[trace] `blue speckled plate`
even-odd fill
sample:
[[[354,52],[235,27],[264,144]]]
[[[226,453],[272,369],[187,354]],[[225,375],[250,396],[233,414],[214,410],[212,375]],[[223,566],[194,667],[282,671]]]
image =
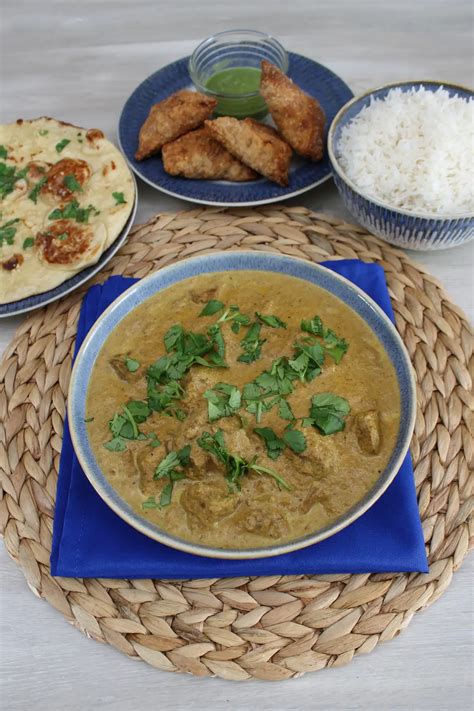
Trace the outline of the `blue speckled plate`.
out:
[[[133,207],[129,217],[122,230],[118,236],[108,249],[104,251],[99,260],[94,264],[84,269],[54,288],[45,292],[6,304],[0,304],[0,318],[22,314],[44,306],[56,300],[65,296],[86,282],[101,270],[111,259],[125,242],[134,221],[137,208],[137,188],[135,179],[132,174],[135,190],[135,199]]]
[[[186,57],[157,71],[137,87],[124,106],[119,123],[119,139],[122,150],[135,173],[152,186],[168,194],[197,203],[219,206],[252,206],[279,201],[298,195],[320,184],[330,177],[331,170],[327,156],[318,163],[296,157],[292,160],[289,186],[281,187],[264,178],[246,183],[233,183],[221,181],[194,180],[170,176],[165,172],[159,155],[140,161],[135,160],[134,155],[137,148],[139,131],[149,112],[151,106],[179,90],[193,87],[188,71],[188,58]],[[289,53],[289,67],[288,76],[307,93],[317,98],[326,114],[326,132],[338,110],[354,95],[345,83],[330,70],[318,63],[297,54]]]
[[[297,258],[273,254],[272,253],[240,252],[219,252],[187,259],[159,270],[134,284],[113,302],[97,320],[84,341],[77,355],[71,377],[68,399],[68,421],[74,449],[84,472],[102,499],[123,519],[142,533],[168,546],[199,555],[221,558],[257,558],[287,553],[323,540],[344,528],[365,512],[383,493],[395,477],[408,449],[415,421],[416,392],[411,364],[403,343],[394,326],[379,306],[360,289],[343,277],[326,268]],[[243,550],[216,548],[191,543],[166,532],[143,516],[139,515],[118,494],[99,466],[89,439],[86,424],[86,404],[89,380],[99,353],[108,336],[124,318],[145,301],[170,286],[197,275],[242,270],[253,270],[293,276],[321,287],[351,307],[369,326],[389,356],[395,370],[400,392],[401,417],[396,442],[389,461],[379,478],[366,496],[336,521],[317,531],[284,544]]]

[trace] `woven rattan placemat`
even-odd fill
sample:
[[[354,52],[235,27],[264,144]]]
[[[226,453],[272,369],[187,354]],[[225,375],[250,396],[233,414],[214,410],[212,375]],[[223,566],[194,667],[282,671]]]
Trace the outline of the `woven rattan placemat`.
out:
[[[281,576],[179,581],[51,578],[49,565],[55,494],[67,390],[78,316],[84,289],[31,315],[20,327],[0,366],[0,472],[3,495],[0,505],[0,525],[9,554],[19,564],[31,589],[61,612],[65,618],[89,636],[162,669],[239,680],[251,678],[282,680],[305,672],[349,662],[356,653],[369,652],[379,643],[397,635],[410,621],[414,613],[433,603],[445,590],[468,550],[471,483],[468,466],[470,456],[469,405],[471,383],[468,366],[472,351],[472,338],[464,314],[451,303],[436,280],[402,254],[354,225],[302,208],[266,208],[258,210],[198,209],[177,214],[158,215],[147,224],[134,228],[129,241],[95,281],[116,273],[139,277],[171,262],[211,250],[248,249],[277,251],[315,261],[331,258],[354,258],[381,263],[385,270],[398,326],[417,372],[418,408],[412,450],[420,509],[430,566],[429,574]]]

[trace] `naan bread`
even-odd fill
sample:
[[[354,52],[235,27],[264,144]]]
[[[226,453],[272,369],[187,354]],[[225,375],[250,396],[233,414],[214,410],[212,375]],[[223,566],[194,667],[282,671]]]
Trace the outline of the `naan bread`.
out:
[[[52,289],[86,267],[95,263],[121,232],[132,210],[135,199],[134,182],[123,157],[98,129],[87,130],[49,118],[44,117],[33,120],[20,120],[13,124],[0,126],[0,304],[8,303]]]

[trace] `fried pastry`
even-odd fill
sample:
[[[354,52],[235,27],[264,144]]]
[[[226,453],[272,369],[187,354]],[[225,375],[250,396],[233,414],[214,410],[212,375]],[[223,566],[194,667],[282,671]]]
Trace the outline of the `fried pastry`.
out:
[[[251,118],[240,120],[230,117],[221,117],[211,121],[206,121],[205,126],[209,128],[212,134],[231,154],[254,170],[282,186],[288,185],[288,174],[292,151],[289,145],[283,141],[276,131],[270,127],[259,123]]]
[[[284,138],[298,154],[318,161],[323,157],[324,149],[324,133],[325,115],[318,101],[305,93],[298,87],[276,67],[267,61],[263,59],[260,88],[260,92],[266,103],[274,122]]]
[[[148,116],[140,129],[138,149],[135,154],[136,160],[142,160],[160,151],[163,145],[196,128],[202,124],[205,119],[209,117],[217,104],[216,100],[198,92],[184,90],[175,93],[166,99],[152,106]]]
[[[213,138],[211,131],[206,127],[201,127],[182,136],[171,142],[164,145],[162,151],[163,164],[166,172],[172,175],[178,175],[188,178],[218,180],[226,180],[236,182],[252,180],[259,176],[252,169],[233,156],[223,145]]]

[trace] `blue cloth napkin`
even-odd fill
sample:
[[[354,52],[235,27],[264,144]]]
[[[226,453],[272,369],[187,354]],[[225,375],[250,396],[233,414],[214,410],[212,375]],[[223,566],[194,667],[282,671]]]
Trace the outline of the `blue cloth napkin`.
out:
[[[74,452],[66,421],[64,432],[57,491],[51,560],[52,575],[74,577],[146,578],[180,579],[185,578],[208,578],[247,575],[386,572],[428,571],[427,562],[416,497],[411,459],[408,454],[395,479],[385,493],[365,514],[344,530],[325,541],[292,553],[256,560],[220,560],[193,555],[175,550],[150,539],[129,526],[106,505],[92,487],[80,467]],[[393,320],[393,314],[383,271],[380,266],[353,260],[324,262],[325,266],[349,279],[371,296]],[[90,288],[82,305],[77,335],[76,353],[87,333],[103,310],[135,281],[129,278],[111,277],[103,284]]]

